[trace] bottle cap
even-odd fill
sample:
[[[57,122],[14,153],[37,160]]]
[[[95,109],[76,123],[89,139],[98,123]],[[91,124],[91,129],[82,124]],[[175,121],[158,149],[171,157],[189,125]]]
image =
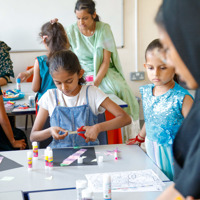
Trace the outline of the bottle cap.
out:
[[[87,180],[76,180],[76,189],[81,188],[86,188],[87,186]]]
[[[33,154],[32,156],[32,151],[28,151],[27,154],[27,158],[32,158]]]
[[[17,83],[20,83],[21,81],[20,77],[19,79],[18,77],[16,80]]]
[[[104,174],[103,177],[103,181],[104,183],[111,182],[111,176],[108,174]]]
[[[89,191],[89,188],[82,190],[82,198],[88,198],[92,199],[93,193],[90,189]]]
[[[32,143],[33,148],[34,146],[38,146],[37,142],[35,141],[33,142]]]
[[[51,148],[52,147],[48,146],[46,148],[47,151],[51,150]]]

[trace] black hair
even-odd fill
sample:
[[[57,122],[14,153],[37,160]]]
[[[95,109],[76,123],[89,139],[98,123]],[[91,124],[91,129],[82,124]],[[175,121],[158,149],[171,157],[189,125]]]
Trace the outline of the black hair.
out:
[[[69,49],[70,45],[68,40],[67,35],[64,28],[61,23],[56,22],[52,24],[50,22],[46,22],[41,28],[41,32],[39,34],[40,37],[47,36],[47,38],[45,38],[45,42],[47,45],[49,49],[48,59],[57,51],[59,51],[65,49]]]
[[[164,18],[163,11],[163,6],[162,4],[159,8],[155,17],[155,20],[156,24],[162,28],[166,29],[165,26]]]
[[[154,50],[154,49],[158,48],[159,49],[163,49],[163,46],[159,39],[156,39],[152,41],[147,47],[145,53],[145,60],[147,60],[147,53]]]
[[[95,6],[95,2],[92,0],[77,0],[75,7],[75,8],[74,12],[76,12],[76,10],[80,11],[81,10],[87,10],[88,13],[92,15],[96,12]],[[100,21],[99,17],[96,13],[96,16],[94,20],[95,21]]]
[[[160,50],[161,49],[163,49],[163,46],[159,39],[156,39],[152,41],[147,47],[145,53],[145,59],[147,62],[147,53],[152,51],[157,48]],[[179,82],[178,76],[179,75],[175,74],[173,79],[175,80],[173,81]]]
[[[48,61],[51,77],[55,71],[59,71],[59,69],[62,69],[66,71],[70,74],[75,74],[75,73],[79,74],[82,68],[77,57],[72,51],[68,50],[62,50],[53,54],[49,60],[49,63]],[[78,84],[80,84],[80,85],[85,83],[85,79],[82,77],[81,77]]]

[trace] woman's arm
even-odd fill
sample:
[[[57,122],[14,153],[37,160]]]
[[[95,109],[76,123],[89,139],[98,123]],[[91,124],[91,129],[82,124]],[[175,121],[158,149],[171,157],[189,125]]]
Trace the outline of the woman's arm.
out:
[[[3,101],[2,95],[0,95],[0,122],[2,129],[3,129],[6,136],[10,142],[13,147],[16,148],[25,149],[26,145],[25,141],[24,139],[20,140],[15,140],[14,137],[12,129],[8,118],[6,113]],[[1,137],[0,139],[1,141]]]
[[[0,86],[2,86],[7,85],[7,81],[4,77],[0,77]]]
[[[34,66],[34,72],[32,84],[32,89],[34,92],[38,92],[41,86],[41,81],[40,72],[38,60],[36,58]]]
[[[97,88],[100,85],[102,80],[106,74],[108,70],[110,64],[111,52],[108,51],[104,49],[103,52],[103,61],[99,68],[96,78],[94,82],[94,84]]]
[[[60,130],[61,131],[65,132],[67,131],[59,127],[50,127],[46,129],[43,130],[44,125],[48,117],[48,111],[41,107],[40,106],[39,111],[35,120],[34,125],[31,132],[30,139],[32,142],[35,141],[42,141],[52,136],[56,139],[58,140],[60,139],[64,139],[67,135],[67,133],[66,133],[63,135],[59,135]]]
[[[21,82],[25,82],[33,73],[34,72],[34,68],[32,68],[28,70],[20,73],[18,74],[17,78],[20,78]]]
[[[99,133],[103,131],[106,131],[115,129],[120,128],[127,125],[131,123],[131,119],[129,115],[119,106],[111,100],[108,98],[106,98],[101,104],[101,106],[111,113],[115,116],[115,118],[111,120],[96,124],[93,126],[85,126],[84,128],[86,131],[85,135],[86,137],[86,142],[93,141],[95,141]]]
[[[188,95],[186,95],[183,101],[182,108],[182,113],[184,117],[185,119],[186,117],[189,112],[191,108],[193,103],[193,99]]]

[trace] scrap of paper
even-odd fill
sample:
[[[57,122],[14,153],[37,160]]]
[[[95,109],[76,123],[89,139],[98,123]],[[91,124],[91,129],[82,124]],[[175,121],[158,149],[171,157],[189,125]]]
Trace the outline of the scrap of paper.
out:
[[[111,177],[111,184],[113,192],[125,192],[154,191],[162,191],[162,186],[164,186],[164,184],[160,179],[154,172],[153,170],[149,169],[147,170],[134,171],[116,172],[108,173]],[[93,191],[98,192],[102,192],[103,190],[103,173],[99,173],[97,174],[86,174],[86,179],[87,177],[89,187],[91,187]]]
[[[63,165],[64,166],[65,165],[69,165],[79,158],[81,155],[87,151],[87,149],[81,149],[79,150],[62,161],[64,162],[61,163],[61,167]]]
[[[10,181],[14,179],[15,177],[6,176],[2,178],[1,177],[0,181]]]

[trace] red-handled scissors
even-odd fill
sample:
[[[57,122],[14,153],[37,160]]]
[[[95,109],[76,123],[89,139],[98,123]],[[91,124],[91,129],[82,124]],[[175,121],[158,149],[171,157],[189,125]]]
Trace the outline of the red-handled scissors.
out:
[[[69,135],[70,134],[77,134],[85,139],[86,139],[85,135],[83,134],[85,134],[85,130],[83,130],[83,127],[85,126],[82,126],[75,131],[67,131]]]

